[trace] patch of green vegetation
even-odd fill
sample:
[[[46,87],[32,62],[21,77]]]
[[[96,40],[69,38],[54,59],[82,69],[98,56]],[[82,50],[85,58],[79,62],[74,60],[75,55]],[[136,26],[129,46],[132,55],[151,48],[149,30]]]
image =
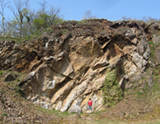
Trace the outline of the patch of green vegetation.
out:
[[[62,18],[55,18],[55,20],[53,21],[55,25],[61,24],[65,22],[64,21]]]
[[[78,20],[78,24],[85,24],[89,21],[87,19],[83,19],[79,21]]]
[[[36,106],[36,108],[37,110],[51,115],[54,114],[60,117],[68,116],[72,114],[74,113],[70,113],[66,111],[65,112],[61,112],[53,109],[46,109],[39,106]]]
[[[154,81],[152,88],[151,86],[149,95],[150,96],[152,101],[156,100],[158,97],[160,100],[160,82],[159,84],[160,78],[159,73],[160,67],[158,67],[154,69],[153,72],[153,83]]]
[[[4,72],[3,70],[0,70],[0,76],[2,76]]]
[[[1,88],[0,89],[0,94],[4,94],[5,92],[5,90]]]
[[[159,84],[160,80],[160,75],[159,77],[160,72],[159,69],[160,71],[160,66],[155,67],[157,68],[153,68],[153,73],[151,77],[152,77],[152,81],[151,84],[148,83],[148,79],[147,79],[144,77],[143,76],[141,80],[143,80],[143,84],[142,85],[144,86],[140,86],[143,88],[136,89],[136,94],[138,98],[143,98],[147,100],[147,99],[151,102],[159,98],[160,100],[160,82]],[[149,72],[148,75],[150,75]]]
[[[160,43],[157,43],[159,44],[152,42],[154,41],[148,41],[149,47],[150,47],[150,51],[151,59],[154,60],[155,58],[155,52],[156,48],[160,47]]]
[[[67,29],[63,29],[62,31],[61,29],[61,34],[67,34],[69,31]]]
[[[0,76],[2,76],[11,71],[7,70],[0,70]]]
[[[7,40],[10,41],[15,41],[17,43],[21,43],[21,42],[26,40],[27,39],[18,37],[4,36],[0,36],[0,42]]]
[[[3,117],[7,117],[9,115],[7,113],[3,113],[1,114]]]
[[[156,45],[152,42],[154,41],[149,41],[148,43],[150,47],[150,51],[151,57],[153,60],[155,56],[155,51]]]
[[[104,84],[103,90],[104,98],[104,104],[108,105],[106,106],[110,106],[114,105],[123,98],[123,92],[118,83],[117,78],[117,71],[116,69],[110,70],[112,69],[108,69],[106,73],[106,78]]]
[[[23,80],[26,74],[24,73],[22,73],[14,71],[4,70],[6,71],[1,71],[5,74],[4,75],[9,73],[15,75],[17,75],[16,79],[13,81],[8,82],[4,83],[8,88],[14,90],[15,91],[15,95],[19,96],[23,96],[24,94],[22,92],[20,86],[19,88],[19,83]],[[5,78],[1,79],[4,80],[4,79]]]

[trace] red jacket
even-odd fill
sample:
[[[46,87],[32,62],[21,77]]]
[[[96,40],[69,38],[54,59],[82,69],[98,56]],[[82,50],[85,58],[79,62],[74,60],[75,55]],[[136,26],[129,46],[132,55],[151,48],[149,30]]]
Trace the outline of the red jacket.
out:
[[[90,106],[92,106],[92,101],[90,99],[88,102],[89,107]]]

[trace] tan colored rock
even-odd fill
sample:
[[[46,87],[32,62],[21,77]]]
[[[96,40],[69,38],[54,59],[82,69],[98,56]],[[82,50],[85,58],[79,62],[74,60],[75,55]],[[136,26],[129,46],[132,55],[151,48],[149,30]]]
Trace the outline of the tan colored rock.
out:
[[[135,38],[132,40],[130,41],[134,44],[137,44],[138,42],[137,38]]]
[[[88,64],[90,60],[88,60],[90,59],[77,54],[78,53],[74,52],[72,53],[71,53],[69,57],[72,65],[73,65],[74,71],[77,72],[78,71],[86,65],[87,62]]]
[[[103,76],[95,80],[93,86],[92,84],[92,89],[95,91],[100,89],[100,87],[101,89],[103,85],[106,77],[106,75],[103,75]]]
[[[96,69],[105,67],[109,65],[109,61],[108,63],[107,58],[105,55],[100,58],[96,58],[92,64],[93,65],[91,65],[93,70],[97,70]]]
[[[66,92],[70,91],[74,84],[74,82],[72,79],[71,81],[67,83],[64,87],[60,89],[54,94],[53,95],[52,99],[51,100],[52,103],[55,103],[57,99],[60,99],[58,98],[63,97],[63,94],[64,96]]]
[[[123,49],[124,55],[128,54],[128,55],[135,51],[136,51],[137,47],[136,49],[136,46],[131,45],[133,46],[129,45],[127,47],[126,45]]]
[[[81,98],[77,98],[76,101],[75,99],[68,111],[71,112],[81,113],[81,111],[82,111],[80,106],[82,99]]]
[[[109,65],[111,68],[116,67],[116,66],[121,59],[121,55],[118,55],[113,58],[109,60],[110,65],[109,63]]]
[[[125,60],[123,64],[125,75],[126,73],[127,77],[129,77],[136,73],[138,71],[136,66],[133,62],[126,60]]]
[[[62,101],[58,101],[58,102],[55,107],[52,107],[56,109],[54,110],[60,110],[62,106],[63,102]]]
[[[88,85],[89,80],[86,80],[84,81],[78,86],[73,89],[65,100],[64,99],[63,105],[61,109],[62,112],[66,111],[70,106],[72,102],[72,100],[73,102],[75,98],[76,99],[80,94],[84,92]]]

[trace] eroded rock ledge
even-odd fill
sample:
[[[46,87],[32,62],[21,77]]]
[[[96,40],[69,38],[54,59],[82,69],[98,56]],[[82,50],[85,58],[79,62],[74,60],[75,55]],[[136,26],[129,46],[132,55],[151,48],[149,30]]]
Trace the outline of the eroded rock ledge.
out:
[[[95,112],[103,108],[104,95],[103,91],[104,83],[113,83],[112,79],[108,82],[105,81],[107,73],[115,69],[116,71],[116,84],[123,92],[125,88],[129,88],[131,85],[130,80],[136,80],[138,76],[145,70],[149,62],[150,51],[148,43],[147,43],[150,38],[149,26],[143,22],[133,21],[111,22],[104,20],[89,20],[82,22],[69,22],[56,26],[52,27],[53,32],[47,34],[46,33],[37,40],[25,42],[21,44],[17,44],[14,42],[0,42],[0,69],[12,69],[21,72],[25,72],[29,75],[19,84],[27,99],[46,108],[52,108],[63,112],[65,111],[78,112],[80,111],[87,112],[87,102],[89,98],[93,98],[93,107]],[[116,92],[110,89],[106,89],[112,97],[116,96]]]

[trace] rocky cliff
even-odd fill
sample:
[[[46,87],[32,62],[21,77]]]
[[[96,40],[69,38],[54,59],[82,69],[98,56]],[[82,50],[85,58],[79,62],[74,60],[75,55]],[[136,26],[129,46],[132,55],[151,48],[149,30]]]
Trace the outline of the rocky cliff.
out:
[[[124,95],[125,89],[130,88],[134,85],[134,82],[141,78],[141,74],[145,71],[145,69],[151,65],[150,56],[150,48],[148,43],[152,38],[152,31],[159,30],[159,25],[153,24],[149,25],[141,21],[124,21],[112,22],[105,20],[98,20],[87,20],[79,22],[71,21],[52,27],[52,31],[48,33],[45,33],[37,39],[30,41],[25,41],[22,43],[17,43],[13,41],[6,41],[0,42],[0,70],[12,70],[26,73],[27,75],[19,84],[23,93],[25,98],[45,108],[54,109],[62,111],[78,112],[80,111],[87,112],[87,102],[90,97],[93,101],[93,107],[94,111],[102,110],[104,105],[110,105],[110,103],[116,103],[122,99]]]

